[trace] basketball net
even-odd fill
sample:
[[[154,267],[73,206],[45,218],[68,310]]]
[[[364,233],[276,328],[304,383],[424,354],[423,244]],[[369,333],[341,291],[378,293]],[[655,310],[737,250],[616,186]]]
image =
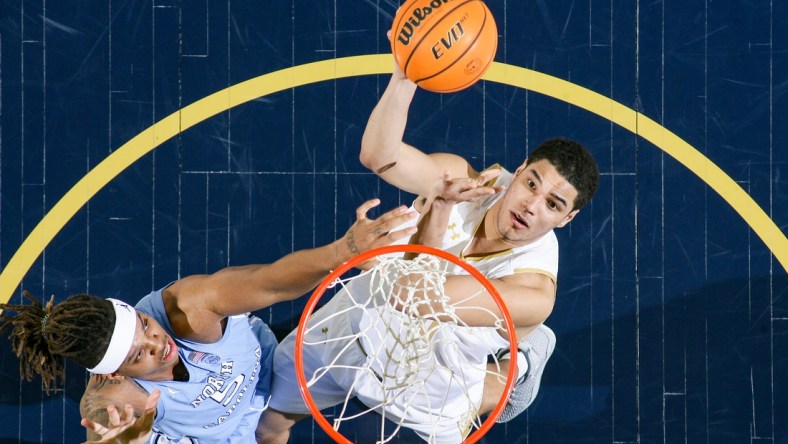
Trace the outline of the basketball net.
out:
[[[513,360],[508,371],[503,371],[494,354],[504,345],[516,356],[516,341],[512,322],[504,303],[490,282],[474,268],[455,256],[436,249],[412,245],[382,247],[360,255],[333,272],[317,289],[308,303],[297,332],[295,357],[296,372],[305,402],[321,427],[338,442],[349,442],[340,429],[351,430],[350,424],[374,416],[377,424],[376,443],[387,443],[396,437],[403,427],[414,429],[424,440],[431,441],[439,430],[454,429],[469,443],[476,442],[493,424],[504,407],[517,371]],[[323,378],[339,381],[347,393],[342,403],[335,409],[332,424],[327,421],[309,393],[309,388],[320,384]],[[445,292],[446,278],[462,269],[476,277],[479,289],[460,301],[453,301]],[[506,386],[498,405],[484,422],[477,411],[481,402],[484,378],[490,374]],[[333,298],[344,298],[342,309],[310,321],[312,312],[323,294],[329,287],[339,291]],[[335,347],[330,362],[304,375],[303,353],[309,353],[311,347]],[[490,320],[486,327],[471,327],[462,319],[476,310]],[[372,268],[353,277],[341,278],[347,270],[370,260],[377,262]],[[328,335],[328,324],[348,321],[352,327],[345,335]],[[482,307],[477,301],[494,298],[500,314]],[[412,259],[403,259],[402,252],[419,253]],[[363,407],[351,402],[357,396]]]

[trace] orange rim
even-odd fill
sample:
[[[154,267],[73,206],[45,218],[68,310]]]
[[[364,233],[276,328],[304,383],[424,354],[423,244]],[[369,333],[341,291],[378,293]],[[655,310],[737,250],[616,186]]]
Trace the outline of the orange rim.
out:
[[[308,408],[319,425],[328,435],[338,443],[353,444],[334,428],[325,418],[315,403],[308,388],[303,366],[302,354],[305,330],[309,320],[320,299],[328,288],[347,271],[354,267],[378,256],[386,254],[408,252],[430,254],[444,259],[458,265],[482,283],[485,288],[493,298],[503,316],[509,339],[511,356],[516,356],[517,350],[517,341],[513,322],[505,303],[491,282],[480,272],[465,261],[454,255],[432,247],[417,245],[391,245],[370,250],[360,254],[343,264],[327,276],[315,290],[308,301],[300,319],[296,334],[295,349],[295,363],[297,380],[301,394]],[[501,398],[496,406],[482,425],[465,439],[462,443],[469,444],[477,442],[493,425],[502,412],[505,406],[517,375],[516,360],[512,358],[505,385]]]

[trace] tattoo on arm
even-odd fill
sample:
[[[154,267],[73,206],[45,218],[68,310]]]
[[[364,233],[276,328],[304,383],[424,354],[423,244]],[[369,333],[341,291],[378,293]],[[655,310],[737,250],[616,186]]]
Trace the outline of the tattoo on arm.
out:
[[[100,408],[94,410],[87,415],[87,418],[91,420],[96,423],[100,424],[106,427],[109,423],[109,419],[106,407]],[[92,441],[96,441],[101,440],[102,436],[94,432],[86,429],[87,440]]]
[[[355,242],[354,234],[352,229],[350,229],[347,234],[347,241],[346,241],[349,251],[355,255],[359,255],[359,251],[357,246]]]
[[[118,385],[122,383],[122,381],[108,378],[105,376],[100,376],[98,377],[98,381],[95,385],[93,390],[98,391],[108,385]]]

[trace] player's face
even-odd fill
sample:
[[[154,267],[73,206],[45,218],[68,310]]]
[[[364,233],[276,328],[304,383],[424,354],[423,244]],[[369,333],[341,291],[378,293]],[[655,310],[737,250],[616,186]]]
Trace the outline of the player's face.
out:
[[[578,210],[573,210],[573,203],[578,194],[574,186],[564,179],[550,162],[543,159],[530,164],[526,163],[518,169],[510,187],[497,204],[496,221],[495,225],[499,235],[507,242],[522,245],[536,240],[554,228],[562,227],[572,220]]]
[[[168,335],[157,321],[145,314],[137,311],[137,321],[135,335],[130,349],[125,360],[117,372],[126,376],[155,381],[173,380],[173,369],[179,361],[178,349],[172,338]]]

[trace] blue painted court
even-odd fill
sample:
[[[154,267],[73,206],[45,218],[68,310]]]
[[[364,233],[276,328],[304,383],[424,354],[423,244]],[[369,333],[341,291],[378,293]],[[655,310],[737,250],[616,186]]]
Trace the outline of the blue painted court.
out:
[[[497,163],[514,170],[542,140],[561,135],[580,141],[595,155],[602,174],[598,195],[568,226],[556,232],[561,246],[556,308],[547,322],[559,339],[534,406],[514,421],[493,427],[484,443],[788,443],[788,58],[788,2],[696,1],[692,2],[489,0],[500,33],[496,62],[487,79],[458,94],[417,93],[409,118],[405,141],[426,151],[451,151],[470,159],[478,170]],[[42,298],[84,292],[132,302],[184,275],[213,272],[225,266],[271,262],[292,251],[325,244],[342,235],[355,219],[355,208],[366,199],[380,197],[385,209],[413,201],[364,168],[357,157],[366,120],[388,81],[387,33],[399,1],[106,0],[102,1],[0,0],[0,301],[22,302],[22,289]],[[85,439],[78,406],[88,376],[84,369],[70,363],[64,387],[47,397],[40,382],[20,382],[18,361],[4,338],[0,342],[0,443],[76,443]],[[257,312],[281,338],[296,326],[306,298]],[[304,421],[296,427],[292,443],[327,443],[331,440],[311,421]],[[369,427],[358,426],[349,438],[368,443]],[[406,433],[397,442],[419,442]]]

